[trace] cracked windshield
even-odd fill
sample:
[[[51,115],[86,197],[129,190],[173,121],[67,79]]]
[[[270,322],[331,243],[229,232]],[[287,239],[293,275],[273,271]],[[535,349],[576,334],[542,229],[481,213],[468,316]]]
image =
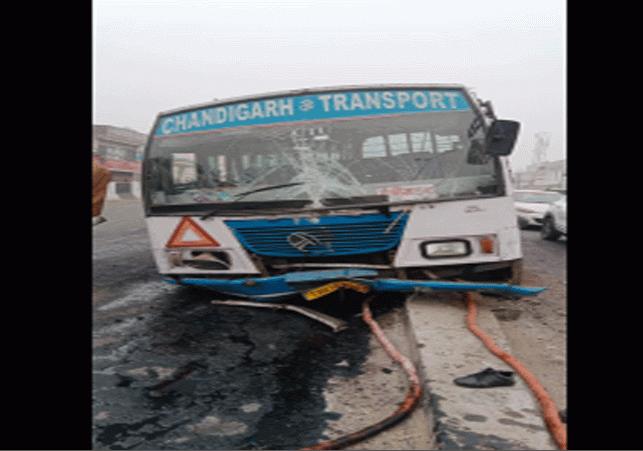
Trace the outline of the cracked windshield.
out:
[[[148,195],[153,206],[199,204],[209,207],[234,203],[261,202],[261,208],[269,208],[275,200],[282,206],[290,201],[305,207],[432,200],[440,198],[471,197],[501,194],[500,178],[494,159],[482,154],[483,131],[479,121],[462,92],[455,90],[392,90],[321,93],[301,96],[266,99],[209,107],[161,117],[152,140],[146,174],[151,183]]]

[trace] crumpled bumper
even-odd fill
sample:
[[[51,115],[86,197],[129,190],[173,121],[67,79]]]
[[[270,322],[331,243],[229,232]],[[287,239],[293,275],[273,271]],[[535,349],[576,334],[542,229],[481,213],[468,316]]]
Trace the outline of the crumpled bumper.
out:
[[[505,284],[489,283],[390,279],[377,278],[379,272],[368,269],[340,269],[334,270],[295,272],[273,277],[257,278],[244,278],[229,280],[202,278],[186,278],[178,281],[171,279],[166,279],[169,283],[206,287],[222,294],[266,301],[277,300],[292,296],[300,295],[309,300],[317,298],[343,287],[363,292],[371,290],[380,291],[389,291],[412,292],[417,290],[424,291],[482,291],[492,292],[515,298],[535,295],[543,291],[546,287],[522,287]]]

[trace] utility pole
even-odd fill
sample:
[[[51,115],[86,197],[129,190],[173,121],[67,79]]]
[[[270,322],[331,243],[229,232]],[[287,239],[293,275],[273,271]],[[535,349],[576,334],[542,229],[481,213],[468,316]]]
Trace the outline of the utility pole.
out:
[[[532,164],[538,165],[546,160],[546,151],[549,146],[551,132],[539,132],[535,134],[536,142],[534,149],[532,151]]]

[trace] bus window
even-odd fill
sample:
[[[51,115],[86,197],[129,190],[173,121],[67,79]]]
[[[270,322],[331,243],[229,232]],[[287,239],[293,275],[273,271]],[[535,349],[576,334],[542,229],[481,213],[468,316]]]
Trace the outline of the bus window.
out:
[[[427,132],[418,132],[410,133],[412,148],[413,153],[425,152],[432,152],[433,150],[432,142],[430,132],[426,131]]]
[[[386,156],[386,153],[384,141],[384,136],[373,136],[375,137],[370,137],[365,140],[362,146],[362,152],[363,158],[375,158],[382,157]]]
[[[436,134],[435,138],[436,142],[436,147],[437,153],[442,153],[447,152],[453,150],[461,150],[462,146],[458,135],[442,135]]]
[[[390,146],[392,156],[396,156],[401,154],[405,154],[409,153],[409,148],[408,135],[405,133],[400,133],[398,134],[394,134],[388,135],[389,146]]]

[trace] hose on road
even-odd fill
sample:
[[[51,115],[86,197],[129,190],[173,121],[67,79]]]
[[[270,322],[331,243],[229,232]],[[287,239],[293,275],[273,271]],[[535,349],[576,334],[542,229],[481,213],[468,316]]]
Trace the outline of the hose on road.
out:
[[[383,346],[387,353],[404,368],[408,375],[410,380],[410,385],[405,399],[401,406],[392,414],[384,419],[372,425],[350,434],[335,439],[320,443],[312,447],[301,448],[305,450],[340,449],[373,436],[405,419],[416,407],[422,394],[422,390],[419,376],[412,362],[398,351],[395,348],[388,339],[372,316],[369,306],[369,303],[376,297],[371,295],[362,305],[362,317],[378,340]]]
[[[417,372],[411,361],[395,349],[372,316],[369,304],[376,296],[371,296],[362,304],[363,319],[391,357],[399,363],[409,375],[410,385],[405,399],[401,406],[390,416],[372,425],[353,433],[306,448],[303,450],[340,449],[371,437],[403,420],[414,410],[418,403],[422,393],[421,383]],[[529,370],[514,357],[502,349],[481,329],[476,325],[477,311],[473,292],[465,292],[465,300],[467,307],[466,326],[492,353],[500,358],[516,370],[532,391],[541,406],[543,417],[558,447],[562,450],[567,450],[567,428],[562,422],[555,404],[546,390]]]
[[[469,330],[485,344],[489,351],[496,355],[516,370],[532,391],[536,397],[541,406],[543,417],[558,447],[563,450],[567,450],[567,427],[562,423],[557,409],[549,394],[532,373],[521,363],[514,357],[496,345],[493,339],[478,327],[476,323],[477,310],[473,294],[472,292],[465,292],[465,300],[468,311],[466,318],[466,324]]]

